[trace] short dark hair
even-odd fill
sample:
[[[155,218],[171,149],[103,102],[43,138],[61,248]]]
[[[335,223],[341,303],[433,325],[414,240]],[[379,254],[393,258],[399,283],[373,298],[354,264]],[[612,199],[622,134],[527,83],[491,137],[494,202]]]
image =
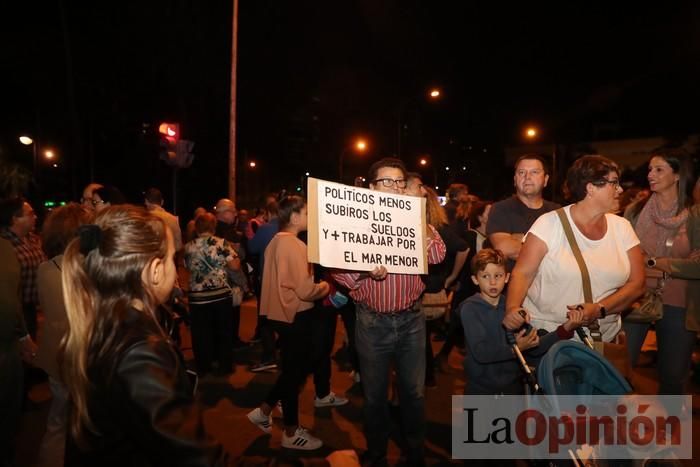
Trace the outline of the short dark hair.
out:
[[[372,164],[369,170],[368,175],[368,182],[374,184],[375,180],[376,180],[378,171],[382,168],[388,167],[391,168],[396,168],[402,171],[404,178],[407,178],[407,171],[405,166],[403,162],[399,159],[391,157],[387,157],[379,160]]]
[[[469,215],[469,226],[471,229],[475,229],[481,226],[481,223],[478,216],[482,216],[488,206],[494,203],[491,201],[480,201],[473,202]]]
[[[455,199],[461,192],[466,191],[468,194],[468,187],[466,184],[458,183],[450,184],[447,190],[447,199],[451,200]]]
[[[126,199],[119,189],[113,186],[104,186],[100,188],[93,191],[106,203],[109,203],[113,205],[126,204]]]
[[[477,275],[478,272],[485,270],[488,264],[494,264],[506,268],[506,259],[504,254],[500,250],[489,248],[483,248],[472,258],[471,267],[472,275]]]
[[[540,162],[546,175],[549,174],[549,170],[548,163],[545,158],[541,155],[536,153],[527,153],[520,156],[516,161],[514,165],[514,170],[518,170],[517,169],[520,163],[524,160],[536,160]]]
[[[423,180],[423,177],[417,172],[406,172],[405,177],[407,181],[413,179]]]
[[[22,197],[13,197],[0,200],[0,227],[12,227],[13,217],[21,217],[24,203],[26,200]]]
[[[566,180],[566,190],[569,194],[571,201],[578,202],[584,199],[587,194],[587,188],[588,183],[599,185],[605,181],[607,175],[611,172],[615,172],[619,175],[620,171],[618,165],[613,161],[601,155],[584,155],[576,160],[572,166],[568,169]]]
[[[70,203],[64,206],[61,206],[51,211],[44,223],[41,231],[42,245],[45,252],[49,258],[62,254],[70,241],[75,237],[79,227],[92,222],[93,217],[92,213],[79,204],[75,203]]]
[[[267,204],[265,209],[269,217],[277,217],[279,212],[279,203],[275,201],[274,201]]]
[[[306,204],[305,199],[300,196],[294,195],[289,195],[280,201],[278,210],[279,224],[279,229],[281,230],[287,227],[290,222],[292,213],[300,213]]]
[[[163,196],[160,190],[152,187],[147,189],[144,193],[144,197],[147,202],[154,204],[160,205],[164,202]]]

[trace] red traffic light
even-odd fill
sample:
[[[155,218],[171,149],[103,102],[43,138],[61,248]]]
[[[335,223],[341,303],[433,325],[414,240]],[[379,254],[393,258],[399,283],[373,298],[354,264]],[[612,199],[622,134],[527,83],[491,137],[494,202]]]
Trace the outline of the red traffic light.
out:
[[[165,137],[168,140],[173,143],[178,141],[180,137],[180,124],[164,122],[159,125],[159,133]]]

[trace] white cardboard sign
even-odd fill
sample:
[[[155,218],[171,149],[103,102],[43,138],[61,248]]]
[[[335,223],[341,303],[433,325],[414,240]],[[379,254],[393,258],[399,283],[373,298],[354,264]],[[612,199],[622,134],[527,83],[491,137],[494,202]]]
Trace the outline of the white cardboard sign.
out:
[[[425,198],[392,194],[315,179],[309,177],[307,190],[308,196],[308,261],[328,267],[362,271],[369,271],[379,266],[385,266],[390,273],[427,274],[425,211]]]

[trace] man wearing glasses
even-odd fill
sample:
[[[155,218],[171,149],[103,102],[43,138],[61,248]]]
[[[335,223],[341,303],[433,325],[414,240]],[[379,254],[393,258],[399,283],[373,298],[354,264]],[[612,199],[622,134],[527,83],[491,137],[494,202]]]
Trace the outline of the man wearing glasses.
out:
[[[424,445],[425,423],[424,400],[425,344],[425,319],[417,304],[425,287],[419,275],[387,273],[385,266],[379,266],[368,272],[337,272],[332,275],[339,283],[347,288],[356,305],[357,319],[355,335],[365,401],[365,432],[368,448],[362,465],[386,465],[386,455],[391,426],[387,396],[390,366],[392,360],[397,374],[402,426],[407,448],[406,457],[408,465],[424,465]],[[396,158],[385,158],[372,165],[369,172],[369,189],[386,193],[403,194],[407,184],[407,174],[404,164]],[[427,225],[427,253],[429,265],[442,262],[445,255],[445,244],[432,226]]]

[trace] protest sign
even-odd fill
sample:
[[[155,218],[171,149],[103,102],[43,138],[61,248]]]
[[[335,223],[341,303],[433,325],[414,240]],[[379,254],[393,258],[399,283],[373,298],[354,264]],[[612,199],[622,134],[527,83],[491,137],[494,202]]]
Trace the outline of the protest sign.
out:
[[[427,274],[425,198],[392,194],[310,178],[308,182],[308,261],[328,267],[362,271],[369,271],[379,266],[385,266],[390,273]]]

